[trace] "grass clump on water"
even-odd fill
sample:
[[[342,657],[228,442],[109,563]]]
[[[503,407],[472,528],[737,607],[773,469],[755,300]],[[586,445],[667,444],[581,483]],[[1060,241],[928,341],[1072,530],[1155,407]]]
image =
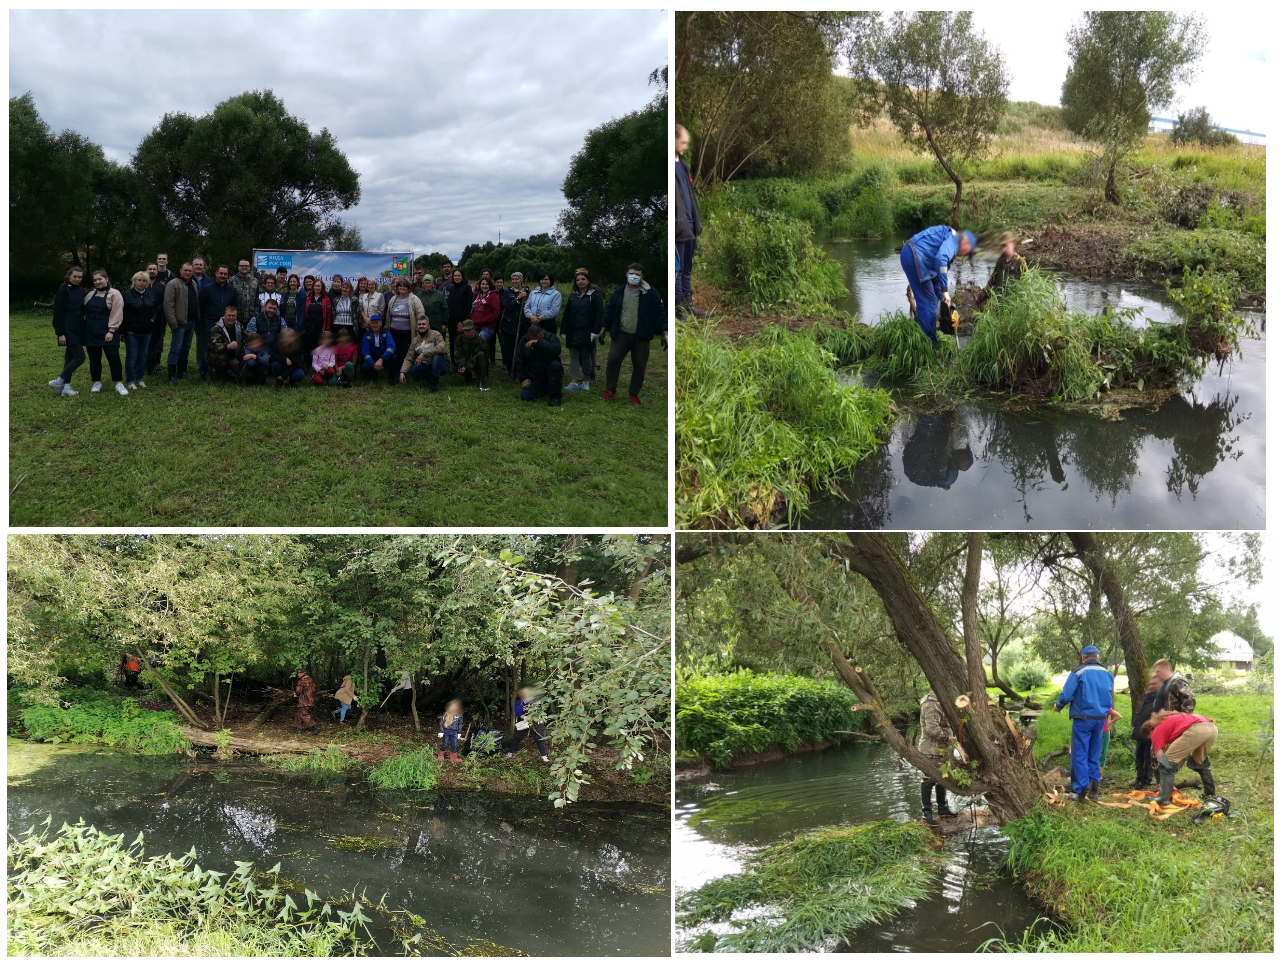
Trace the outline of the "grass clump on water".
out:
[[[231,874],[199,868],[193,854],[144,857],[142,837],[126,845],[122,835],[109,835],[82,822],[63,826],[50,836],[47,819],[41,832],[34,828],[9,845],[7,914],[9,955],[126,956],[327,956],[362,954],[372,944],[358,903],[350,911],[339,910],[307,891],[305,908],[275,886],[261,887],[255,879],[252,862],[238,862]]]
[[[709,930],[694,941],[705,952],[813,952],[835,948],[844,934],[858,927],[885,920],[930,889],[937,860],[930,831],[922,824],[887,821],[846,828],[816,831],[767,848],[752,855],[742,873],[714,880],[677,900],[678,926],[687,930],[707,924],[727,922],[733,931],[725,933]]]
[[[430,790],[434,788],[438,780],[440,769],[440,762],[428,747],[422,747],[393,755],[369,772],[368,778],[376,787],[390,789],[415,789]]]
[[[146,755],[160,755],[184,752],[192,747],[190,741],[178,730],[178,715],[170,711],[155,711],[140,709],[135,699],[127,698],[119,703],[104,698],[54,705],[38,705],[24,708],[19,716],[29,740],[53,743],[99,743]]]
[[[811,488],[827,489],[838,475],[851,469],[881,443],[893,411],[887,392],[841,381],[835,370],[836,356],[821,347],[811,333],[793,334],[780,327],[768,327],[737,350],[703,326],[690,326],[681,343],[676,385],[677,521],[681,527],[767,527],[786,514],[793,519],[807,507]]]
[[[323,750],[317,747],[309,754],[266,756],[262,760],[277,766],[282,770],[288,772],[327,773],[337,774],[346,772],[354,766],[358,765],[358,761],[346,754],[336,744],[330,744]]]

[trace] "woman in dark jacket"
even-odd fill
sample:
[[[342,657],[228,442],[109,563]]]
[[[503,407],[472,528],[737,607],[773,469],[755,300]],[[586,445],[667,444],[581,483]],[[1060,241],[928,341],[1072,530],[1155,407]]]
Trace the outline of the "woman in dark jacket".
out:
[[[151,292],[147,272],[139,271],[133,275],[131,288],[123,293],[123,317],[122,330],[126,345],[125,373],[126,387],[131,390],[146,387],[144,380],[155,309],[155,302]]]
[[[564,301],[561,316],[561,340],[569,349],[571,382],[563,389],[573,391],[588,391],[595,372],[595,338],[603,323],[603,299],[599,289],[592,284],[587,271],[581,268],[575,272],[573,290]]]
[[[84,272],[81,267],[71,267],[54,297],[53,324],[59,345],[64,347],[64,365],[59,376],[48,383],[56,392],[66,396],[74,396],[78,392],[71,389],[70,380],[73,373],[86,360],[83,347],[85,290],[80,286]]]
[[[93,290],[85,297],[84,342],[87,351],[91,376],[93,380],[91,391],[95,393],[101,390],[102,356],[106,354],[115,391],[124,397],[129,394],[122,381],[122,368],[119,353],[119,340],[123,319],[123,297],[119,291],[110,286],[109,276],[105,270],[99,269],[93,272]]]
[[[447,296],[449,314],[448,333],[451,363],[454,356],[455,338],[461,333],[461,323],[470,318],[474,298],[472,290],[461,270],[455,268],[451,275],[452,285]]]
[[[318,344],[323,331],[328,330],[331,324],[331,305],[322,284],[318,280],[312,289],[312,293],[305,297],[303,307],[303,344],[308,357]]]

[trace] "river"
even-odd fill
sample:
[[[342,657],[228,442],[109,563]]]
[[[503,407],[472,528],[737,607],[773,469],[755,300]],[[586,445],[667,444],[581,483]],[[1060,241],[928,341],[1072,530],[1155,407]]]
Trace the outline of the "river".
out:
[[[673,841],[673,881],[677,895],[719,876],[737,872],[749,852],[811,830],[853,825],[889,819],[906,822],[920,817],[920,776],[883,743],[861,743],[816,753],[798,754],[783,760],[716,772],[709,778],[677,787]],[[837,952],[971,952],[990,938],[1018,939],[1041,915],[1039,909],[1002,870],[1007,845],[998,828],[988,827],[959,833],[947,842],[948,861],[935,894],[914,904],[887,922],[851,932]],[[677,951],[693,937],[678,933]]]
[[[1265,337],[1242,341],[1242,356],[1210,369],[1154,410],[1130,409],[1117,421],[1043,405],[1029,412],[1011,412],[994,402],[968,401],[947,412],[919,411],[909,397],[898,396],[900,411],[887,443],[838,484],[838,492],[816,497],[801,525],[813,529],[1058,529],[1082,525],[1121,529],[1265,529]],[[894,248],[902,239],[825,242],[827,253],[845,265],[849,297],[843,306],[852,316],[873,325],[883,311],[906,309],[905,282]],[[1096,313],[1105,308],[1141,308],[1150,321],[1176,319],[1164,290],[1153,285],[1091,281],[1065,277],[1058,280],[1070,308]],[[988,254],[954,268],[951,281],[986,283],[995,254]]]
[[[196,850],[200,867],[229,870],[235,860],[253,860],[264,870],[281,861],[283,873],[328,899],[358,888],[371,899],[414,911],[451,944],[485,940],[533,955],[666,955],[669,951],[669,815],[663,808],[616,804],[576,804],[558,813],[548,801],[475,792],[431,793],[374,790],[359,774],[319,778],[281,773],[257,761],[133,757],[86,748],[37,745],[9,739],[8,831],[17,834],[53,815],[53,826],[79,819],[132,840],[141,830],[148,855]],[[384,952],[398,952],[383,921],[377,918],[371,927]]]

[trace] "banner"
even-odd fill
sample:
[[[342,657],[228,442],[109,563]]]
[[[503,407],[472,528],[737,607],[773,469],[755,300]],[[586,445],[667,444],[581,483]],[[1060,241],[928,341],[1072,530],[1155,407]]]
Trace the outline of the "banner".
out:
[[[386,253],[346,251],[315,251],[270,249],[266,250],[254,249],[254,269],[274,274],[278,267],[284,267],[290,274],[297,274],[300,280],[307,275],[322,278],[327,285],[336,274],[353,281],[363,276],[380,279],[380,287],[386,287],[393,278],[403,277],[411,280],[413,256],[411,252]]]

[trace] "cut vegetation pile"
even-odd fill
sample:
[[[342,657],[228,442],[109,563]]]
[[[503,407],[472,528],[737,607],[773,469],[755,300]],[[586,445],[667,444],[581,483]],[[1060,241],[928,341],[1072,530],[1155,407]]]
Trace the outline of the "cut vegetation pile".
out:
[[[707,930],[684,948],[713,952],[812,952],[835,950],[846,933],[866,924],[881,922],[929,892],[939,860],[930,831],[923,824],[886,821],[843,829],[816,831],[752,854],[741,874],[716,879],[677,900],[678,925],[686,930],[706,924],[727,923],[730,932]]]

